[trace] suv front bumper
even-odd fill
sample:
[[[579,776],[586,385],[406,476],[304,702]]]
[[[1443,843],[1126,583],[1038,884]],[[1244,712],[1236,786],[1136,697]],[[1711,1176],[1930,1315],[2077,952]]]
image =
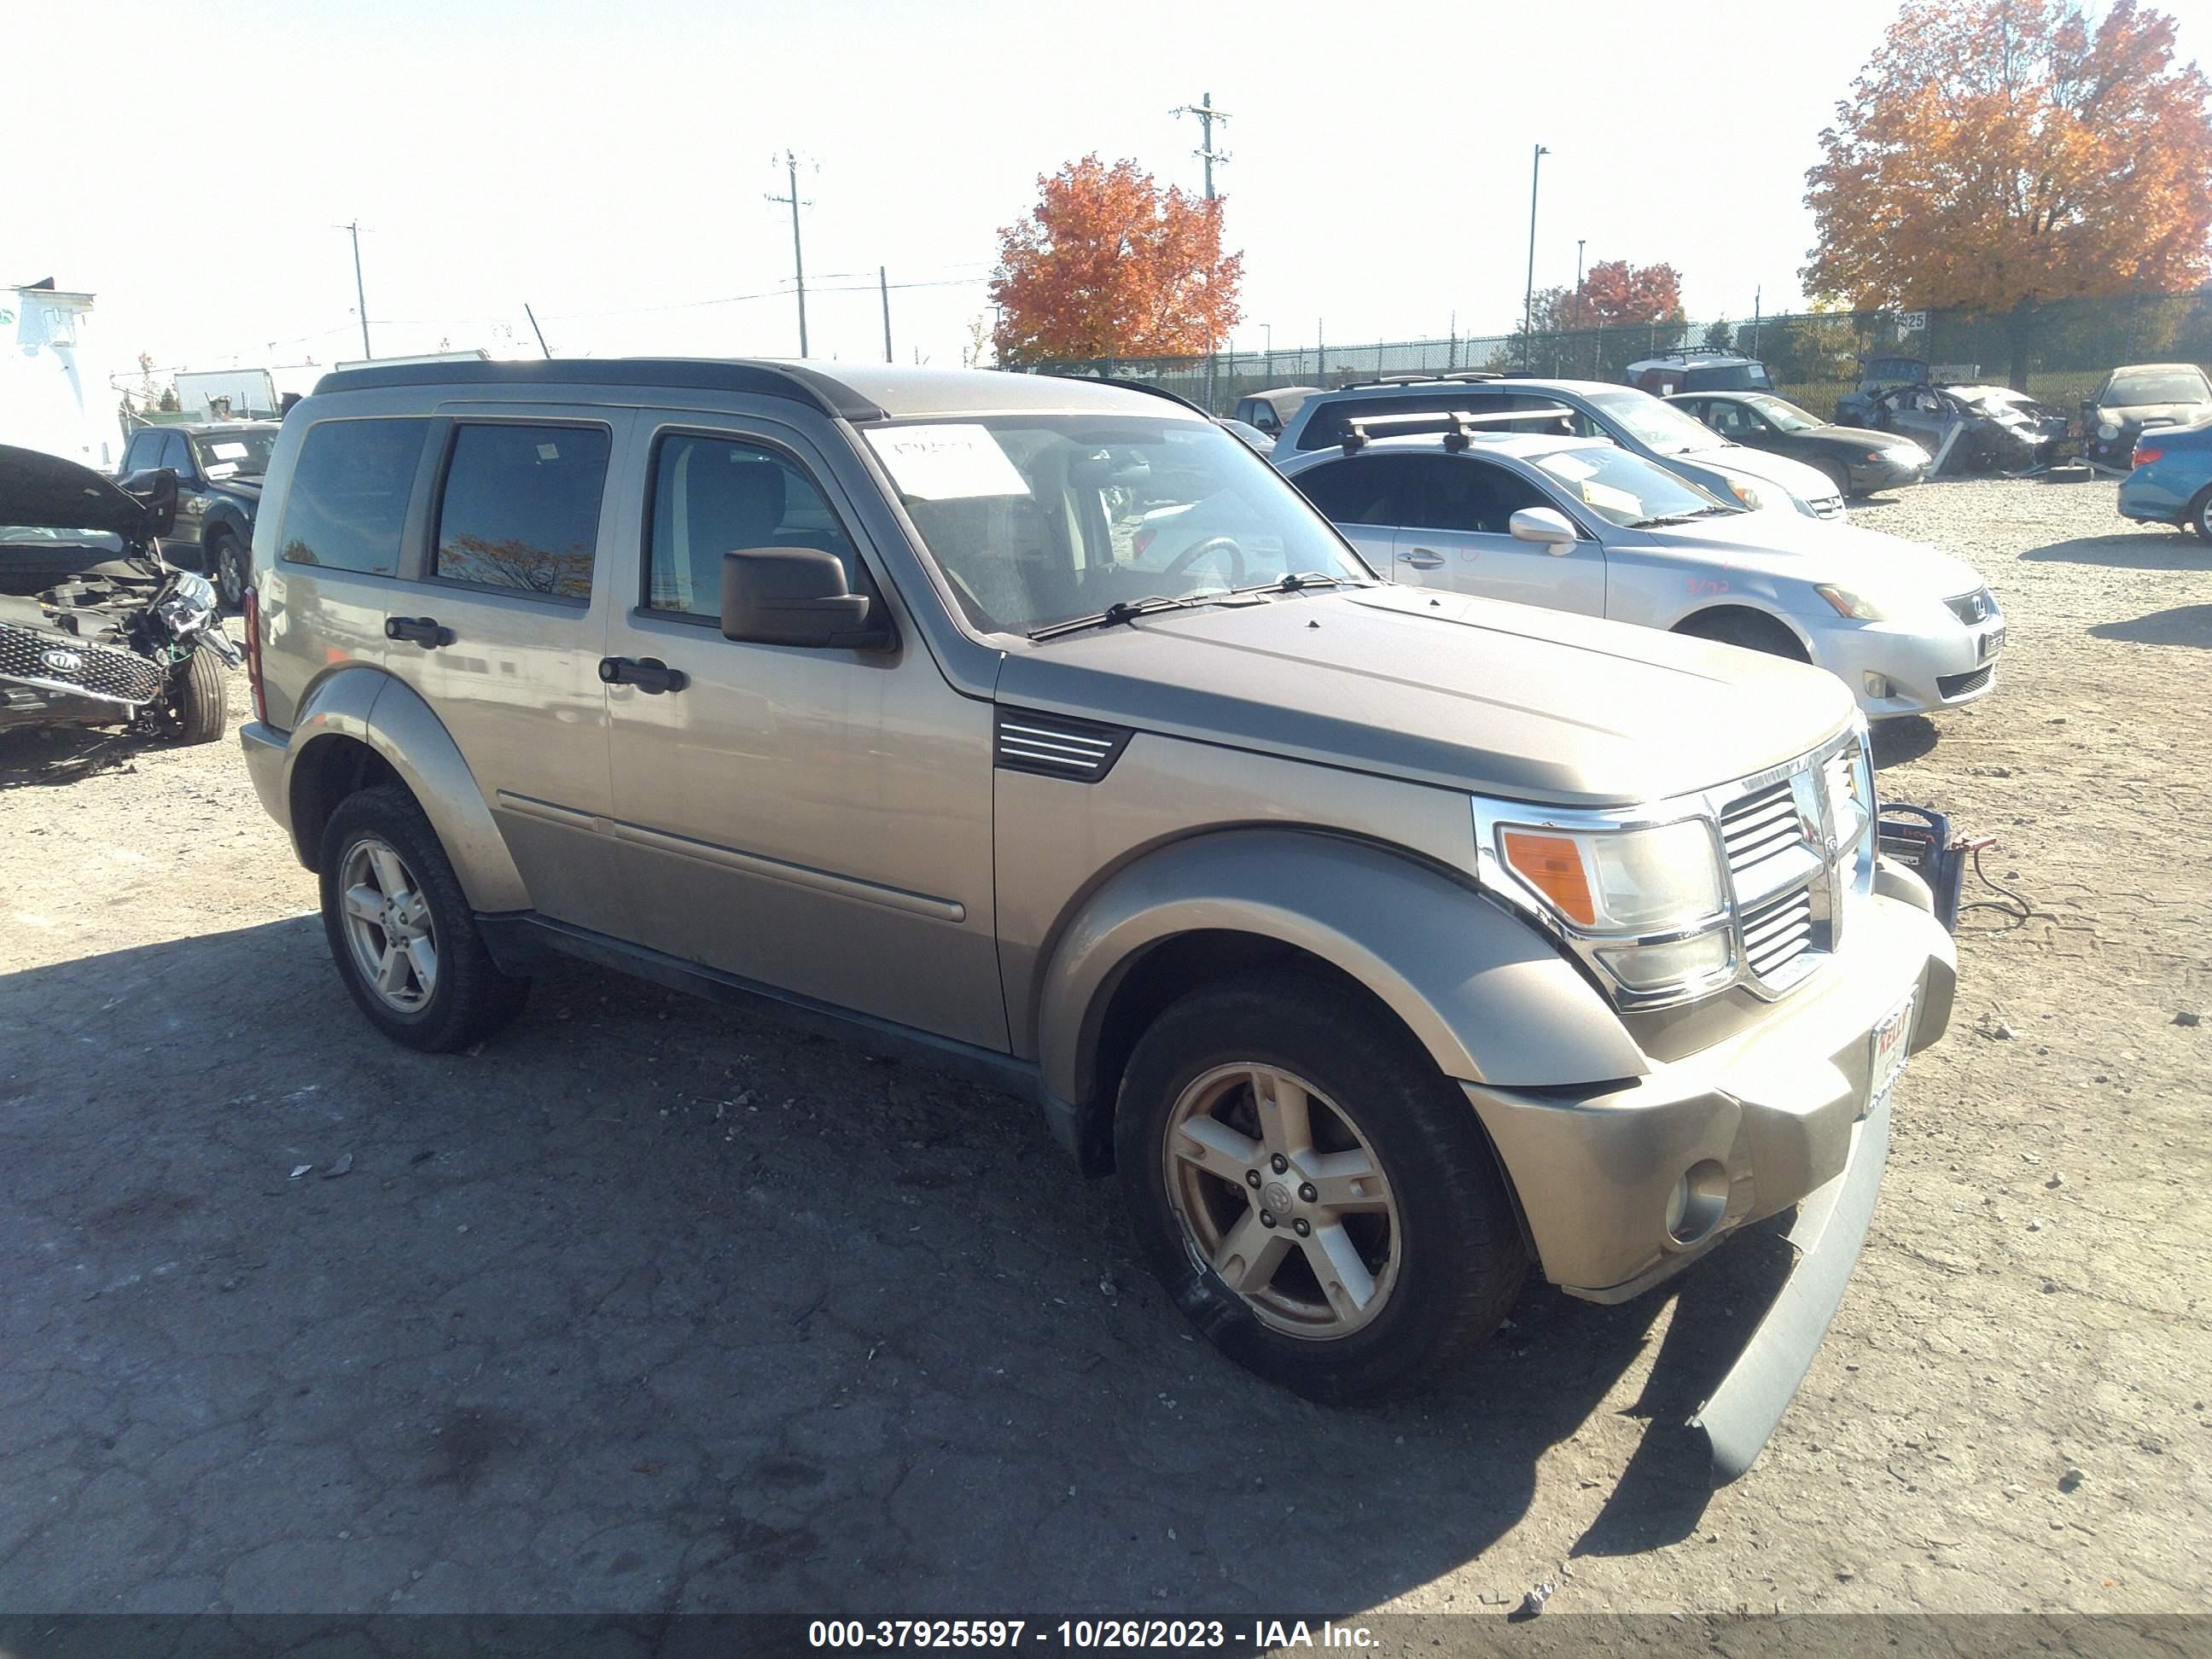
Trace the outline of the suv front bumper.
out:
[[[1511,1178],[1546,1276],[1572,1295],[1602,1303],[1624,1302],[1672,1276],[1747,1224],[1800,1206],[1791,1242],[1804,1253],[1774,1310],[1702,1416],[1722,1480],[1747,1468],[1802,1376],[1843,1294],[1873,1211],[1887,1146],[1887,1102],[1873,1091],[1875,1030],[1910,996],[1909,1054],[1937,1042],[1948,1023],[1955,988],[1955,956],[1949,935],[1926,910],[1879,892],[1863,902],[1849,948],[1820,977],[1745,1031],[1628,1083],[1588,1091],[1526,1091],[1462,1084]],[[1685,1238],[1677,1186],[1701,1169],[1713,1217]]]

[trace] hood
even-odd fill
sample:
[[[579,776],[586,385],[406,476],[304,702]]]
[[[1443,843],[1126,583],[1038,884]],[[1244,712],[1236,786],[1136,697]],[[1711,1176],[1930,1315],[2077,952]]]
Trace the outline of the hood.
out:
[[[1847,726],[1856,708],[1841,680],[1804,665],[1601,619],[1409,587],[1388,586],[1156,614],[1130,624],[1066,636],[1008,656],[996,690],[1000,702],[1408,781],[1565,807],[1629,805],[1720,784],[1796,757]]]
[[[1839,441],[1872,452],[1906,447],[1919,448],[1917,442],[1901,434],[1845,425],[1831,425],[1820,428],[1815,431],[1795,435]]]
[[[1800,515],[1742,514],[1656,528],[1645,532],[1656,545],[1678,547],[1704,561],[1716,561],[1811,583],[1832,581],[1869,594],[1936,600],[1975,592],[1985,585],[1975,568],[1936,547],[1838,520],[1814,520]]]
[[[2163,403],[2158,404],[2121,405],[2100,405],[2095,409],[2094,418],[2098,422],[2140,426],[2154,423],[2185,425],[2205,419],[2212,410],[2201,403]]]
[[[76,463],[39,452],[0,445],[0,524],[55,529],[88,529],[116,534],[129,541],[143,538],[151,517],[147,506],[119,489],[114,482]]]
[[[1680,459],[1775,483],[1800,499],[1813,500],[1835,495],[1836,485],[1826,474],[1809,465],[1774,453],[1737,444],[1687,452]]]

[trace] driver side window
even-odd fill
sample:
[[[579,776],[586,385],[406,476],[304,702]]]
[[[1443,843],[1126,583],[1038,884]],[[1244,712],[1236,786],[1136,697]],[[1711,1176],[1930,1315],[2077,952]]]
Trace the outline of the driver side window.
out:
[[[854,545],[820,492],[799,465],[765,446],[712,435],[677,433],[661,438],[654,453],[647,604],[649,609],[708,619],[720,619],[721,556],[730,551],[767,547],[812,548],[833,553],[844,563],[849,592],[866,592]]]

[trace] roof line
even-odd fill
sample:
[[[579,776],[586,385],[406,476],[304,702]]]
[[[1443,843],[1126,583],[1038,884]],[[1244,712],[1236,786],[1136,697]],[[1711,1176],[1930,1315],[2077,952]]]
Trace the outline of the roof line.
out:
[[[416,386],[552,384],[656,386],[750,393],[801,402],[828,416],[858,422],[887,419],[886,410],[841,380],[806,365],[754,360],[641,357],[635,358],[453,362],[364,366],[327,373],[315,384],[314,394]]]

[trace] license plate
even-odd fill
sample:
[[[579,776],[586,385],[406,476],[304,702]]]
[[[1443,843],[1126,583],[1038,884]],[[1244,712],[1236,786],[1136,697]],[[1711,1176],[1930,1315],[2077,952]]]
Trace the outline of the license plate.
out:
[[[1877,1024],[1872,1035],[1868,1104],[1869,1109],[1887,1095],[1905,1065],[1915,999],[1910,995]]]
[[[2002,647],[2005,636],[2005,628],[2001,625],[1992,629],[1979,637],[1978,647],[1978,661],[1986,661],[1996,656]]]

